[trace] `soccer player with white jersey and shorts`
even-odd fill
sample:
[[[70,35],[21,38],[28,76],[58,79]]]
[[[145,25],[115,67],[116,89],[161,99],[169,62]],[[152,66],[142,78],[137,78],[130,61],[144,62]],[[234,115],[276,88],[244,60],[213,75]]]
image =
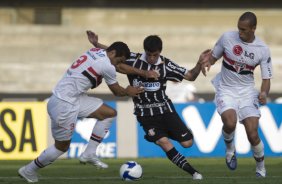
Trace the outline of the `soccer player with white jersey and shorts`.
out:
[[[22,167],[18,171],[19,175],[29,182],[38,182],[37,171],[40,169],[52,163],[61,155],[68,150],[75,127],[78,118],[95,118],[98,120],[94,128],[98,132],[95,137],[98,139],[104,136],[111,125],[111,119],[115,117],[117,113],[115,110],[103,103],[101,99],[89,96],[85,93],[91,88],[92,89],[98,87],[101,83],[103,78],[114,95],[119,96],[135,96],[145,91],[141,88],[129,86],[125,89],[119,85],[116,79],[116,66],[123,63],[130,55],[130,51],[127,45],[122,42],[115,42],[105,50],[97,48],[93,48],[87,51],[82,55],[69,67],[64,75],[53,90],[53,93],[48,102],[47,108],[52,124],[52,134],[55,140],[55,144],[46,149],[34,160],[28,164]],[[107,168],[108,166],[99,160],[94,152],[90,152],[89,154],[84,155],[81,161],[90,163],[101,168]],[[147,76],[148,73],[128,67],[124,72],[143,75]]]
[[[267,103],[267,98],[270,88],[270,80],[272,77],[272,67],[270,53],[268,46],[255,35],[257,20],[256,15],[251,12],[246,12],[238,19],[238,31],[232,31],[224,33],[219,39],[215,45],[212,51],[206,58],[202,70],[205,75],[207,66],[207,70],[219,59],[223,57],[221,70],[212,81],[215,88],[215,101],[218,113],[220,114],[223,124],[222,133],[226,146],[226,163],[229,169],[234,170],[237,168],[236,150],[233,142],[237,120],[244,125],[248,139],[250,143],[254,158],[256,162],[256,177],[266,177],[266,173],[264,161],[264,145],[258,134],[258,127],[260,115],[259,105],[263,105]],[[253,75],[254,70],[259,64],[260,65],[262,81],[260,91],[255,90],[254,73]]]

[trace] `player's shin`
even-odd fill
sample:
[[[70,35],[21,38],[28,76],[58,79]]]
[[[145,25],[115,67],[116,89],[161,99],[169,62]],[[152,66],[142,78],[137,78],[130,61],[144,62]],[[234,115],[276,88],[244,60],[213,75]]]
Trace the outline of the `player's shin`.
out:
[[[83,154],[83,155],[87,157],[91,157],[92,155],[96,155],[96,151],[98,146],[103,140],[111,126],[112,122],[114,118],[108,118],[101,121],[98,120],[93,128],[91,136],[88,144]]]
[[[39,169],[51,164],[60,156],[65,152],[59,150],[53,145],[44,150],[36,159],[35,159],[27,165],[26,166],[27,171],[34,171],[32,172],[39,170]]]
[[[222,133],[226,147],[226,151],[229,152],[234,153],[235,151],[235,147],[233,141],[235,132],[233,132],[229,134],[227,133],[222,129]]]
[[[259,144],[255,146],[251,146],[251,148],[253,152],[254,159],[256,160],[257,167],[260,168],[264,168],[264,145],[262,141],[261,140]]]
[[[262,141],[260,141],[260,143],[255,146],[252,146],[251,148],[253,152],[254,159],[256,160],[256,176],[260,178],[262,178],[266,177],[266,171],[264,161],[264,145]]]
[[[166,153],[167,157],[176,165],[180,168],[189,173],[193,176],[194,173],[197,172],[187,161],[184,156],[180,153],[173,147],[172,149],[167,152]]]

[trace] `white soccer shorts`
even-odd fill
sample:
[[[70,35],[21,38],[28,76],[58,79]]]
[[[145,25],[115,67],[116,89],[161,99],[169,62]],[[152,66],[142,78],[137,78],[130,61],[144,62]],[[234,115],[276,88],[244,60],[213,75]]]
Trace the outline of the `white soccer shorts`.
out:
[[[78,118],[83,118],[87,117],[92,113],[96,111],[101,105],[102,107],[103,102],[101,99],[93,97],[89,97],[88,95],[84,94],[79,97],[79,99],[76,104],[72,104],[62,100],[53,95],[51,97],[48,102],[47,107],[48,113],[50,117],[51,121],[51,125],[52,134],[55,140],[60,141],[64,141],[71,140],[75,127]]]
[[[247,89],[249,90],[228,89],[224,89],[220,88],[222,89],[217,89],[217,91],[215,97],[215,102],[217,109],[217,110],[220,115],[225,111],[229,109],[234,109],[239,118],[239,122],[249,117],[260,117],[261,114],[260,114],[258,98],[258,92],[259,91]]]

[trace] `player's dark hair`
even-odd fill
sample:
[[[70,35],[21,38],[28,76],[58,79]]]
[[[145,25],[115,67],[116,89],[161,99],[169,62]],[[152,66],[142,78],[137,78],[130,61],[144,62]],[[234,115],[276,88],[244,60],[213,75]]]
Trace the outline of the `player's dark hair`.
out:
[[[243,21],[248,20],[250,24],[251,27],[253,27],[257,25],[257,18],[255,14],[251,12],[246,12],[244,13],[240,16],[239,21]]]
[[[156,35],[151,35],[149,36],[144,39],[143,46],[145,51],[152,52],[160,51],[161,53],[162,49],[162,41],[160,37]]]
[[[106,50],[106,51],[110,51],[115,50],[116,52],[116,57],[120,57],[124,56],[127,60],[130,56],[130,50],[128,46],[124,42],[119,41],[112,43]]]

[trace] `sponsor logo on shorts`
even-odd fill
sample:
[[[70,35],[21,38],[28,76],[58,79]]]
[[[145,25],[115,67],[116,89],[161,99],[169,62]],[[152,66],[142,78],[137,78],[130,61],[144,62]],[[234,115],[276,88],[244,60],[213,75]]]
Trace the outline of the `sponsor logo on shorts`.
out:
[[[155,134],[154,128],[148,130],[148,135],[150,136],[154,136]]]

